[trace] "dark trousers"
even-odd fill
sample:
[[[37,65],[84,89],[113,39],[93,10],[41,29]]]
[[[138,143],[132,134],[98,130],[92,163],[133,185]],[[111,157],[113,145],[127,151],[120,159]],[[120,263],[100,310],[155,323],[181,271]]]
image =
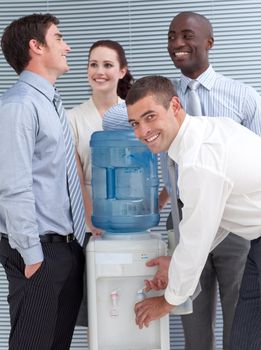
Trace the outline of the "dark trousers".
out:
[[[223,350],[229,350],[229,342],[236,306],[238,299],[241,282],[249,249],[249,241],[230,233],[208,256],[207,260],[201,275],[200,280],[202,290],[198,297],[193,302],[193,313],[189,315],[182,315],[182,321],[185,338],[185,350],[212,350],[216,349],[215,338],[216,307],[218,288],[220,295],[220,300],[222,308],[223,322]]]
[[[181,316],[184,333],[185,345],[185,350],[212,350],[216,349],[215,338],[216,307],[218,287],[219,287],[223,318],[223,350],[228,350],[232,326],[242,278],[250,245],[248,241],[231,233],[208,255],[208,257],[200,278],[200,282],[202,290],[198,297],[193,302],[193,313]],[[172,219],[170,215],[167,221],[167,229],[172,229]],[[183,205],[179,200],[178,203],[180,213],[180,217],[182,217],[181,209]],[[236,347],[232,349],[239,350]]]
[[[27,279],[24,275],[24,262],[17,250],[11,248],[7,239],[2,239],[0,243],[0,261],[4,267],[9,284],[9,290],[8,301],[10,309],[11,330],[9,340],[9,350],[68,350],[70,346],[78,311],[82,297],[84,257],[82,249],[76,240],[69,243],[64,242],[48,243],[42,243],[44,255],[44,260],[41,266],[31,278]]]
[[[261,237],[252,241],[250,250],[248,256],[244,273],[240,290],[238,303],[236,309],[231,335],[230,346],[230,350],[261,350]]]

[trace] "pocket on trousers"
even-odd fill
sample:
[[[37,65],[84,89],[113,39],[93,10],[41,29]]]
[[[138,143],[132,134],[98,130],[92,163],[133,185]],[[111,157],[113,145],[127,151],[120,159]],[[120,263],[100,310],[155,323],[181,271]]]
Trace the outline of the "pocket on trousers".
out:
[[[30,277],[29,278],[25,277],[28,282],[32,282],[36,281],[37,282],[38,280],[40,284],[41,282],[41,281],[44,275],[45,275],[46,269],[46,262],[44,259],[41,265],[35,273]]]
[[[54,289],[53,272],[52,270],[49,263],[46,258],[45,258],[41,266],[29,279],[25,277],[27,292],[32,291],[46,289],[51,293],[55,290]]]

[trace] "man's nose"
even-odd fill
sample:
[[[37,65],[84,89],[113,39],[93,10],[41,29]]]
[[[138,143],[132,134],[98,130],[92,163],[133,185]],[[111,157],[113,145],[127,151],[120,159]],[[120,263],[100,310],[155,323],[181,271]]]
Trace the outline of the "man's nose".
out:
[[[143,138],[147,136],[151,130],[151,129],[147,123],[140,123],[139,132],[140,138]]]
[[[70,52],[71,50],[70,46],[65,42],[66,48],[66,52]]]
[[[176,48],[178,48],[184,46],[184,40],[182,36],[179,36],[175,37],[172,41],[172,46]]]

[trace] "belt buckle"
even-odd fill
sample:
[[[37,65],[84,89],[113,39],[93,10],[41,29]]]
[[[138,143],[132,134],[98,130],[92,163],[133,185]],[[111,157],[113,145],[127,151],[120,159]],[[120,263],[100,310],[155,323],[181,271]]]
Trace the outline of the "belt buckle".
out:
[[[75,239],[75,238],[73,234],[68,234],[66,237],[66,243],[69,243]]]

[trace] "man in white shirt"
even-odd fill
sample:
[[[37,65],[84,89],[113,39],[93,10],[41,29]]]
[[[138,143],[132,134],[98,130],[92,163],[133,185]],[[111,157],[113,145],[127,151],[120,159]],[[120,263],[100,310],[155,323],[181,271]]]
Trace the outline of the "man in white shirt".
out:
[[[168,32],[168,49],[169,55],[174,65],[180,72],[180,76],[173,81],[183,107],[192,116],[198,115],[212,117],[228,117],[248,128],[260,136],[261,132],[261,96],[250,86],[216,72],[210,63],[209,54],[214,44],[214,37],[212,25],[206,17],[194,12],[181,12],[171,20]],[[193,313],[181,316],[183,326],[186,350],[216,350],[215,332],[217,296],[219,293],[222,310],[223,322],[223,350],[229,350],[229,339],[246,260],[250,246],[250,242],[234,234],[230,233],[209,255],[201,275],[200,282],[202,290],[198,298],[193,301]],[[191,86],[195,86],[194,95],[198,95],[198,103],[193,103]],[[167,229],[171,230],[171,221],[167,219]],[[168,181],[164,181],[169,191]],[[162,175],[166,172],[163,166]]]
[[[156,76],[150,76],[138,80],[130,90],[126,99],[129,120],[137,137],[155,153],[168,152],[169,157],[177,163],[179,171],[178,184],[180,198],[184,205],[182,212],[183,217],[179,227],[180,241],[172,257],[160,257],[149,262],[148,266],[160,265],[158,271],[153,280],[146,281],[147,291],[151,289],[165,289],[164,296],[148,298],[135,305],[136,322],[139,327],[148,326],[151,321],[163,316],[176,306],[181,304],[193,295],[209,252],[226,237],[229,232],[252,241],[244,275],[232,331],[230,350],[257,350],[261,348],[261,313],[260,309],[261,261],[261,192],[261,164],[258,160],[261,152],[261,138],[251,131],[227,118],[190,117],[183,109],[174,87],[167,78]]]

